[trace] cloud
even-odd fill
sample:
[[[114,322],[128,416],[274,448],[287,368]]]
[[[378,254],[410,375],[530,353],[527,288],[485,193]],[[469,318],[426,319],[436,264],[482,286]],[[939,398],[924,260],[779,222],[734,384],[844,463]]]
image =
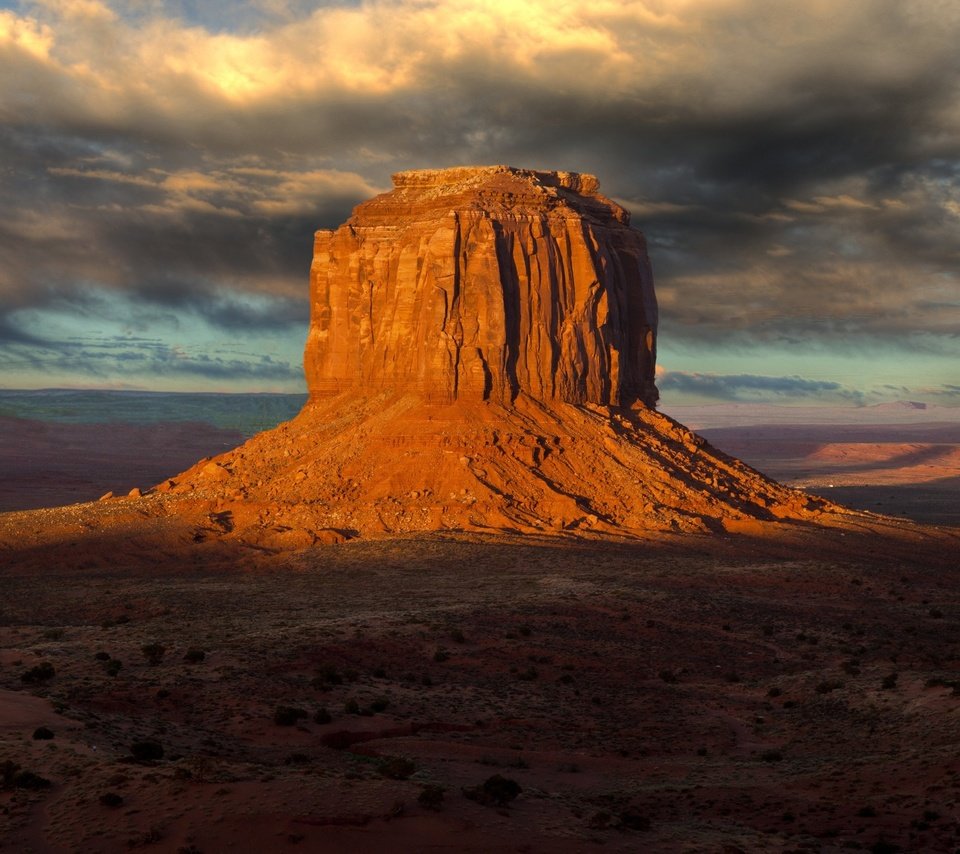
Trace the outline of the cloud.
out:
[[[849,0],[841,4],[795,0],[600,0],[596,2],[375,0],[331,4],[292,0],[192,3],[185,0],[43,0],[0,11],[0,320],[26,336],[22,312],[83,303],[92,323],[110,302],[85,298],[92,292],[118,295],[139,324],[159,312],[183,312],[226,334],[245,329],[287,331],[306,322],[306,279],[313,230],[342,223],[354,204],[388,188],[391,170],[469,162],[580,170],[599,174],[605,191],[625,204],[649,238],[666,338],[712,347],[783,346],[913,348],[920,337],[934,359],[958,357],[960,166],[960,9],[934,0]]]
[[[748,374],[727,375],[673,371],[665,371],[656,378],[660,390],[665,393],[675,393],[726,401],[750,401],[775,399],[841,399],[848,402],[863,402],[863,393],[848,389],[837,382],[808,379],[797,376],[768,376]]]

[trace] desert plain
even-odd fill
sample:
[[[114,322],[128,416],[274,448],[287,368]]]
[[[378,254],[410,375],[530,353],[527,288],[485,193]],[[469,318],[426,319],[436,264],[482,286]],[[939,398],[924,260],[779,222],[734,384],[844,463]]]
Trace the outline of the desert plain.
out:
[[[358,538],[341,544],[275,554],[245,550],[157,552],[131,541],[70,533],[71,508],[5,513],[2,526],[62,526],[65,542],[18,550],[5,541],[0,604],[0,756],[5,776],[0,799],[0,846],[8,851],[601,851],[951,851],[960,846],[959,530],[942,523],[947,502],[916,503],[916,457],[876,441],[850,441],[852,426],[834,425],[836,441],[800,447],[790,437],[825,428],[742,425],[711,412],[699,425],[715,442],[753,436],[750,447],[729,447],[750,461],[749,450],[824,492],[841,489],[836,459],[872,460],[875,477],[857,486],[861,508],[913,510],[921,521],[864,512],[842,531],[797,523],[769,524],[762,535],[652,533],[645,539],[454,532]],[[131,487],[179,470],[183,453],[215,453],[234,438],[212,430],[145,430],[114,426],[108,431],[111,456],[125,471],[103,470],[104,431],[75,429],[64,453],[29,454],[43,431],[25,429],[4,453],[20,448],[18,498],[27,508],[71,467],[82,491],[63,498],[89,501],[100,489]],[[927,440],[927,458],[956,454],[955,426],[867,427]]]

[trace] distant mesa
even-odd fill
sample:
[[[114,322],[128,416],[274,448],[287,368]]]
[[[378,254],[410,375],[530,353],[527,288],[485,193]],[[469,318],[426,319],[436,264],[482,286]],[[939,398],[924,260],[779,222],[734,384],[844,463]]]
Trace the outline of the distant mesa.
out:
[[[196,539],[229,540],[277,551],[361,535],[446,530],[537,532],[549,534],[646,536],[653,532],[757,531],[768,521],[818,519],[841,508],[769,480],[655,410],[657,306],[645,241],[623,208],[601,195],[594,176],[492,166],[400,172],[391,191],[361,204],[340,228],[316,233],[311,278],[311,320],[304,358],[310,400],[296,418],[215,459],[204,461],[153,491],[167,513],[200,516]]]

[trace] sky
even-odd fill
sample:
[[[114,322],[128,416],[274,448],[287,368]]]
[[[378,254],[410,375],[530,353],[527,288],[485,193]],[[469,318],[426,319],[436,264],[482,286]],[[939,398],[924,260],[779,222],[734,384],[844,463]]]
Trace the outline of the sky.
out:
[[[523,0],[382,0],[325,4],[301,0],[29,0],[0,3],[0,388],[77,387],[236,391],[301,391],[312,232],[341,223],[358,202],[389,189],[393,171],[495,163],[593,173],[647,236],[660,303],[659,382],[664,403],[727,401],[867,405],[899,399],[960,406],[960,5],[950,0]]]

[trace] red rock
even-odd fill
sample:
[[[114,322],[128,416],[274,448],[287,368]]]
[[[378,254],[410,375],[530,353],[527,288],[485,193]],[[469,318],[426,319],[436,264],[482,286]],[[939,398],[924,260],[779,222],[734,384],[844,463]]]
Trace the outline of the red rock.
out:
[[[487,400],[508,404],[522,393],[543,401],[628,405],[638,400],[652,405],[657,397],[654,379],[657,308],[644,237],[629,226],[629,213],[599,193],[595,177],[573,173],[540,172],[497,166],[404,172],[394,175],[395,190],[359,205],[340,229],[316,232],[311,279],[311,325],[304,357],[309,392],[315,398],[348,392],[413,392],[430,401]]]
[[[648,531],[757,533],[767,527],[841,509],[776,483],[712,448],[701,438],[653,409],[657,311],[645,242],[622,208],[599,194],[596,178],[572,173],[537,172],[497,166],[399,173],[394,190],[362,204],[339,230],[317,232],[311,276],[311,324],[304,357],[310,400],[298,417],[180,475],[164,498],[188,506],[230,503],[233,528],[220,534],[268,549],[304,548],[319,542],[337,542],[342,530],[369,534],[451,529],[643,536]]]

